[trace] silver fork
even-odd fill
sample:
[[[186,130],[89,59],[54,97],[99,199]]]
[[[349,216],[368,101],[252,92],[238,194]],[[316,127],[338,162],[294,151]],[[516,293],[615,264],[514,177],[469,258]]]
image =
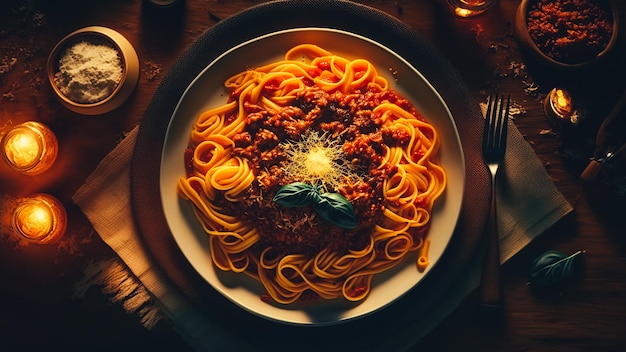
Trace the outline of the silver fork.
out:
[[[499,307],[502,302],[500,275],[500,265],[499,244],[496,209],[496,182],[499,166],[503,162],[506,148],[507,128],[510,104],[510,96],[507,96],[506,101],[504,96],[499,98],[497,94],[489,97],[483,133],[482,148],[483,157],[491,175],[491,192],[490,213],[487,221],[486,234],[487,247],[484,260],[480,288],[480,301],[483,306]]]

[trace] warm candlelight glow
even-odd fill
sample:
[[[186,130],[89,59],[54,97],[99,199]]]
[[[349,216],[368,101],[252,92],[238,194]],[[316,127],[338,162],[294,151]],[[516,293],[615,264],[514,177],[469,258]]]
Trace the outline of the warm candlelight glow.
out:
[[[13,227],[16,233],[26,240],[34,243],[45,244],[53,242],[59,239],[65,233],[67,218],[65,210],[61,203],[55,198],[46,194],[36,194],[34,196],[24,199],[17,207],[13,215]]]
[[[14,134],[7,138],[5,145],[6,156],[13,164],[23,166],[31,165],[39,159],[41,151],[41,149],[35,138],[30,134],[23,134]]]
[[[561,89],[554,89],[551,95],[551,103],[554,110],[556,114],[564,118],[569,117],[572,112],[572,108],[571,99],[569,95],[565,90]]]
[[[544,102],[544,112],[552,124],[556,127],[563,127],[577,123],[576,122],[576,118],[572,100],[568,92],[561,88],[554,88],[548,93]]]
[[[19,227],[19,231],[30,238],[38,240],[45,237],[50,231],[52,224],[52,217],[51,210],[38,204],[29,203],[22,206],[16,216],[16,223]]]
[[[14,169],[23,173],[32,175],[41,173],[49,169],[56,159],[58,151],[58,145],[56,137],[52,131],[46,126],[38,122],[30,121],[16,126],[5,134],[2,140],[2,147],[3,157],[8,164]]]
[[[475,14],[474,11],[466,9],[460,8],[456,8],[455,10],[455,14],[460,17],[470,17],[474,15]]]
[[[456,16],[465,18],[470,17],[476,16],[483,13],[492,6],[495,1],[493,0],[443,0],[443,2],[447,4]]]

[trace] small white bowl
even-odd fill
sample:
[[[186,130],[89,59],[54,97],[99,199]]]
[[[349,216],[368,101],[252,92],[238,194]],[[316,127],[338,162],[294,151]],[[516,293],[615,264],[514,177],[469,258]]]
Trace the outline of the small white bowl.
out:
[[[127,39],[115,30],[106,27],[96,26],[90,26],[75,31],[64,37],[53,49],[48,57],[47,66],[48,80],[55,95],[64,106],[74,112],[86,115],[100,115],[111,111],[123,104],[132,93],[138,80],[140,66],[138,57],[136,51]],[[77,102],[64,95],[55,82],[55,75],[59,70],[59,61],[65,49],[81,41],[104,43],[118,51],[120,59],[123,73],[120,81],[110,94],[104,98],[96,102],[90,103],[85,103]]]

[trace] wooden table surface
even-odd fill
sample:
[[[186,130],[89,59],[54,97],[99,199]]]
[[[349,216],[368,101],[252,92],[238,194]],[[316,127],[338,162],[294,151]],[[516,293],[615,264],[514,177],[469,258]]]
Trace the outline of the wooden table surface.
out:
[[[70,198],[100,161],[130,129],[140,123],[143,114],[162,78],[184,49],[218,21],[264,1],[244,0],[186,0],[182,10],[166,10],[165,16],[137,0],[88,1],[5,0],[0,5],[0,131],[26,120],[39,120],[51,127],[59,139],[60,155],[53,168],[40,176],[24,177],[0,163],[0,350],[39,350],[44,347],[64,347],[68,350],[108,350],[116,348],[190,350],[167,321],[163,321],[149,331],[97,288],[89,290],[83,299],[73,297],[76,283],[84,276],[84,268],[91,263],[114,256]],[[459,308],[411,351],[431,350],[512,351],[619,351],[626,349],[626,228],[624,220],[626,198],[617,196],[619,189],[607,181],[582,182],[579,176],[589,157],[595,130],[591,127],[576,131],[576,139],[552,130],[542,110],[542,97],[556,85],[569,89],[590,127],[595,126],[606,116],[625,89],[623,68],[624,38],[622,32],[612,59],[592,71],[563,74],[549,70],[520,52],[513,30],[514,16],[519,0],[502,0],[486,14],[470,20],[453,19],[432,0],[369,0],[360,2],[396,16],[433,43],[454,64],[480,102],[493,90],[509,91],[519,111],[514,122],[534,150],[557,187],[574,207],[574,213],[543,234],[503,266],[505,304],[503,321],[495,327],[475,322],[475,294],[470,295]],[[141,67],[137,90],[121,108],[101,116],[82,116],[63,108],[52,95],[45,74],[45,61],[51,49],[63,36],[79,28],[93,25],[109,26],[122,33],[137,49]],[[49,193],[63,201],[70,221],[62,245],[23,245],[10,232],[10,215],[4,211],[16,198],[39,192]],[[527,285],[530,263],[539,253],[554,249],[568,254],[585,249],[584,275],[573,285],[567,286],[546,297],[535,294]]]

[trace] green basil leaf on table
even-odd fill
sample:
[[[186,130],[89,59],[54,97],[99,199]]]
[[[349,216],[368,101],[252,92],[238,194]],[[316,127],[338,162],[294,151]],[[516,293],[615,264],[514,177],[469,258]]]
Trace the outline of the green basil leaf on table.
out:
[[[585,251],[580,251],[568,256],[560,252],[554,250],[550,250],[545,252],[536,258],[531,265],[529,284],[538,288],[545,288],[556,287],[567,282],[581,274],[582,268],[582,255]]]

